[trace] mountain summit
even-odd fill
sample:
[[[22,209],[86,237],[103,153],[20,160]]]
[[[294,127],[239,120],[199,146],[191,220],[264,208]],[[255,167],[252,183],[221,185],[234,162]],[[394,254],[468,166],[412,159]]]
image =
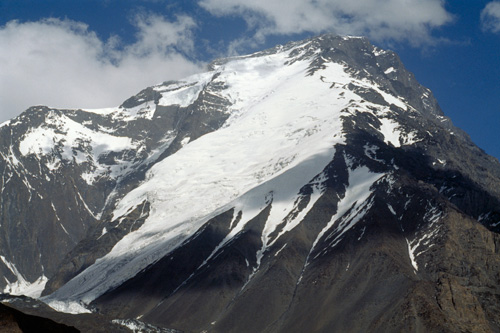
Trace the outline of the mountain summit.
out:
[[[500,257],[500,162],[484,153],[443,114],[430,90],[420,85],[395,54],[372,46],[366,38],[325,35],[249,55],[213,61],[207,72],[174,82],[170,81],[143,90],[116,108],[96,110],[59,110],[41,106],[32,108],[0,127],[0,164],[2,171],[0,234],[0,283],[5,293],[38,297],[54,309],[65,312],[101,314],[125,324],[139,321],[160,327],[196,332],[466,331],[494,331],[500,329],[499,301]]]

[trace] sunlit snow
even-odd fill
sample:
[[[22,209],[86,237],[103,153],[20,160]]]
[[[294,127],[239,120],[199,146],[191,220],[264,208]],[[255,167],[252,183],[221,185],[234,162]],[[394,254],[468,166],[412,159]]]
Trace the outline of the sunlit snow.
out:
[[[282,53],[252,58],[238,58],[216,69],[220,74],[217,79],[226,84],[229,88],[222,92],[233,104],[229,111],[231,115],[222,128],[191,142],[176,153],[159,162],[148,172],[146,181],[122,199],[114,213],[117,219],[145,200],[151,203],[150,215],[140,229],[127,235],[104,257],[52,295],[50,299],[74,299],[89,302],[110,288],[133,276],[139,270],[162,257],[199,229],[210,217],[233,207],[241,208],[243,212],[242,220],[234,228],[235,232],[243,227],[244,223],[256,215],[265,204],[263,197],[273,190],[273,212],[282,220],[293,208],[293,202],[301,187],[318,175],[333,157],[335,144],[343,143],[341,112],[350,100],[361,100],[352,92],[342,88],[330,89],[330,85],[322,82],[318,75],[306,76],[309,61],[298,61],[288,66],[282,66],[289,54]],[[330,64],[320,75],[347,83],[350,79],[342,65]],[[295,172],[294,177],[278,177],[287,172]],[[289,221],[288,230],[301,221]],[[268,225],[266,234],[272,232],[276,226]],[[264,196],[254,195],[255,191],[262,191]],[[344,93],[347,98],[340,99],[339,93]],[[317,199],[314,195],[311,204]],[[251,190],[248,195],[241,196]]]
[[[13,295],[24,295],[35,298],[39,298],[43,290],[48,279],[44,275],[40,276],[37,280],[31,283],[27,281],[23,275],[19,272],[15,265],[9,262],[4,256],[0,256],[0,259],[6,267],[10,268],[9,269],[16,278],[16,281],[10,282],[5,276],[4,278],[7,284],[3,291],[5,293]]]
[[[341,240],[342,236],[358,222],[367,211],[367,207],[372,205],[367,200],[372,192],[370,187],[385,174],[371,172],[366,166],[362,166],[355,169],[349,169],[349,179],[345,194],[338,204],[337,211],[330,221],[318,235],[312,247],[311,252],[326,233],[333,230],[327,238],[334,237],[330,242],[331,246],[335,246]]]
[[[227,62],[217,65],[213,71],[188,78],[184,81],[159,85],[153,88],[162,94],[159,104],[187,106],[194,102],[206,85],[222,83],[227,88],[218,93],[232,104],[227,111],[230,115],[223,127],[192,141],[187,137],[182,140],[182,148],[153,166],[147,174],[144,182],[121,199],[113,213],[113,219],[119,220],[145,201],[150,202],[150,213],[143,225],[117,243],[110,252],[44,300],[61,311],[75,312],[88,310],[83,306],[163,257],[193,235],[211,218],[234,208],[234,217],[227,235],[202,265],[204,265],[271,202],[271,210],[262,234],[262,246],[256,254],[257,264],[252,270],[257,271],[263,256],[282,235],[296,227],[305,217],[323,193],[323,169],[333,159],[336,144],[346,144],[341,120],[355,102],[360,112],[374,112],[362,104],[363,99],[348,88],[349,83],[377,91],[389,103],[406,110],[406,103],[365,79],[358,79],[347,73],[344,64],[327,63],[312,75],[308,75],[310,59],[301,59],[302,52],[299,48],[275,53],[233,58]],[[327,232],[337,232],[330,235],[333,246],[340,240],[345,232],[354,226],[371,207],[370,187],[384,175],[372,172],[366,167],[349,168],[349,184],[335,214],[314,242],[313,249]],[[384,117],[380,129],[386,142],[399,147],[401,134],[398,123]],[[53,147],[49,139],[36,144],[29,135],[22,151],[38,153],[49,151]],[[112,147],[97,148],[92,140],[92,150],[97,152],[106,149],[125,149],[135,144],[131,140],[103,137],[102,142],[115,140]],[[312,192],[305,208],[298,212],[297,204],[305,198],[300,194],[301,187],[311,182]],[[152,107],[142,104],[128,114],[137,113],[151,114]],[[366,155],[376,159],[376,147],[365,147]],[[298,51],[297,60],[285,66],[292,51]],[[124,117],[126,109],[121,109],[116,112]],[[239,211],[242,217],[235,221]]]
[[[401,133],[398,128],[399,124],[396,122],[390,119],[386,118],[380,118],[379,121],[381,122],[380,131],[382,135],[383,133],[384,138],[384,142],[389,143],[396,147],[400,147],[401,145],[399,138],[400,140]]]
[[[391,73],[395,71],[394,67],[391,67],[384,71],[385,74],[387,74]]]
[[[199,74],[191,76],[185,80],[180,82],[163,86],[163,85],[156,86],[154,90],[161,92],[162,96],[159,101],[159,105],[178,105],[182,107],[186,107],[193,103],[197,99],[199,94],[212,77],[213,73],[207,73]]]
[[[38,157],[45,155],[55,150],[57,144],[62,144],[62,155],[63,159],[72,160],[74,156],[73,148],[83,143],[89,146],[92,150],[95,160],[103,151],[117,151],[132,148],[133,144],[131,139],[126,137],[120,137],[100,132],[93,131],[63,115],[56,115],[52,112],[48,112],[46,121],[47,125],[38,127],[28,132],[20,143],[19,148],[20,152],[24,155],[31,153],[38,155]]]

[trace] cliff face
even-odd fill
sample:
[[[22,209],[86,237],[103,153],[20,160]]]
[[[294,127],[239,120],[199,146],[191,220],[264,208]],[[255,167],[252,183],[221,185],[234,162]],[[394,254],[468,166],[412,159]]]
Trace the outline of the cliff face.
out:
[[[2,332],[9,333],[36,332],[44,331],[49,332],[71,333],[80,332],[76,328],[57,323],[51,320],[44,318],[25,314],[17,310],[2,304],[0,304],[0,327]]]
[[[111,110],[57,110],[41,107],[32,108],[0,129],[3,172],[2,211],[2,258],[5,290],[45,290],[43,300],[56,309],[74,312],[94,311],[115,318],[137,318],[153,325],[188,331],[294,332],[315,331],[494,331],[500,329],[499,298],[500,163],[477,147],[444,116],[431,92],[417,82],[394,53],[374,47],[366,39],[325,35],[246,56],[216,60],[204,74],[148,88]],[[20,235],[30,240],[18,242]]]

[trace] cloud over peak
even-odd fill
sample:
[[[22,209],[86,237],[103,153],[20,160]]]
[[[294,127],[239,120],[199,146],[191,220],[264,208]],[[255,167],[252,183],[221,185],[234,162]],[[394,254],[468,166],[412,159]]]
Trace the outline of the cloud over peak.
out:
[[[245,19],[250,30],[255,30],[254,40],[259,41],[270,35],[286,34],[332,32],[340,34],[361,35],[366,36],[375,41],[406,41],[415,46],[430,43],[434,40],[431,35],[432,29],[437,28],[453,21],[453,15],[446,11],[443,0],[388,0],[384,1],[370,0],[360,0],[356,1],[348,0],[278,0],[274,1],[262,0],[249,1],[243,0],[202,0],[198,3],[213,15],[220,16],[236,15]]]
[[[31,22],[10,21],[0,29],[0,59],[2,63],[0,70],[0,100],[4,119],[15,116],[29,106],[40,104],[67,108],[78,107],[91,108],[117,105],[141,88],[164,80],[180,78],[201,70],[201,64],[187,58],[186,54],[193,50],[192,30],[196,27],[195,22],[188,16],[179,16],[173,22],[156,15],[137,15],[133,23],[137,30],[135,43],[121,46],[121,41],[116,37],[111,37],[107,40],[102,40],[83,23],[52,18]]]

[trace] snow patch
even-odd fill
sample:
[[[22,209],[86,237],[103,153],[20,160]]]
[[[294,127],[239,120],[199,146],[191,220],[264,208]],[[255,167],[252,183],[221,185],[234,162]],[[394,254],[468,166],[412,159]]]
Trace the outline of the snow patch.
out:
[[[40,300],[47,304],[48,306],[57,311],[72,314],[93,313],[91,311],[85,307],[82,303],[73,301],[63,301],[53,300],[47,301],[44,296]]]
[[[447,162],[446,160],[437,159],[437,162],[433,162],[433,165],[439,164],[438,163],[444,167],[446,166]]]
[[[414,269],[415,275],[418,270],[418,265],[415,259],[415,251],[419,244],[412,246],[408,240],[407,238],[406,240],[408,248],[409,257],[412,265]]]
[[[134,333],[152,333],[173,332],[179,332],[179,331],[160,328],[151,325],[143,322],[136,319],[115,319],[111,322],[125,327],[126,327],[132,331]]]
[[[0,256],[1,261],[7,266],[14,276],[16,276],[17,280],[11,283],[5,276],[4,278],[7,283],[6,287],[4,288],[3,292],[12,295],[25,295],[34,298],[38,298],[41,294],[44,289],[46,284],[48,280],[44,275],[40,276],[37,280],[31,283],[27,281],[21,273],[17,270],[16,266],[8,261],[4,256]]]
[[[342,236],[358,222],[371,207],[372,203],[368,200],[372,192],[371,187],[375,182],[385,175],[385,174],[371,172],[366,166],[361,166],[355,169],[348,168],[349,175],[347,188],[343,198],[339,201],[336,213],[318,235],[313,244],[309,254],[311,254],[323,236],[335,226],[335,228],[326,239],[334,237],[330,244],[332,247],[340,242]]]
[[[83,111],[101,115],[108,115],[117,112],[118,108],[114,107],[110,107],[112,108],[105,108],[87,109],[80,109]]]
[[[56,170],[60,166],[59,153],[62,159],[75,162],[79,164],[86,162],[97,163],[99,156],[105,153],[112,152],[117,152],[133,149],[137,147],[137,143],[133,142],[131,138],[117,136],[102,132],[92,130],[76,122],[64,115],[58,115],[53,110],[47,113],[45,124],[34,129],[30,129],[24,136],[19,144],[19,150],[23,156],[34,154],[40,160],[45,157],[47,168],[52,171]],[[97,170],[82,176],[85,181],[90,184],[100,174],[106,172],[107,168],[96,165]],[[119,160],[117,164],[122,164]]]
[[[375,145],[371,145],[367,143],[363,148],[364,148],[365,155],[369,158],[373,160],[381,163],[385,163],[385,161],[381,160],[376,157],[377,153],[377,151],[379,148],[379,147]]]
[[[363,227],[361,235],[359,236],[357,240],[360,241],[364,235],[366,230],[366,226],[364,227]]]
[[[384,136],[384,142],[388,144],[390,143],[391,144],[395,147],[400,147],[401,145],[400,141],[401,131],[398,130],[399,124],[391,119],[387,118],[378,118],[381,123],[380,130],[379,128],[380,133]]]
[[[200,93],[213,76],[212,71],[207,73],[197,74],[189,77],[184,81],[163,85],[155,86],[153,89],[161,93],[162,97],[160,99],[158,104],[163,106],[170,105],[178,105],[181,107],[186,107],[192,104],[198,97]]]
[[[5,121],[0,124],[0,128],[7,126],[11,124],[11,120],[6,120],[8,121]]]
[[[384,74],[389,74],[397,70],[393,68],[395,67],[391,67],[384,71]]]
[[[426,207],[427,211],[423,218],[423,219],[429,223],[423,230],[419,230],[415,238],[411,241],[407,240],[408,248],[410,260],[416,272],[418,271],[418,266],[416,260],[417,257],[428,250],[435,244],[430,243],[434,237],[438,235],[440,228],[436,223],[443,217],[444,213],[437,207],[433,207],[429,202]]]
[[[276,258],[282,250],[287,246],[287,243],[286,243],[277,251],[276,252],[274,255]]]
[[[388,203],[387,205],[391,213],[396,216],[397,215],[395,211],[392,206]]]

